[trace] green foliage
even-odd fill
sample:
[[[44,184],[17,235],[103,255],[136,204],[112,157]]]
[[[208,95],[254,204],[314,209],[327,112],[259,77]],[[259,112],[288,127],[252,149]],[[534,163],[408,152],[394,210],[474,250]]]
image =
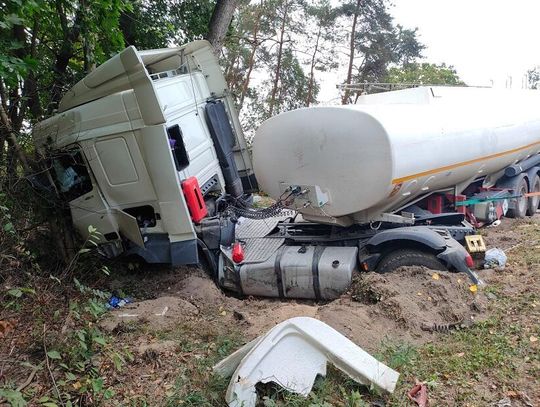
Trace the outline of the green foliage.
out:
[[[23,407],[27,406],[27,402],[25,401],[23,396],[21,392],[17,390],[15,390],[0,388],[0,399],[4,399],[8,402],[10,406],[15,407]]]
[[[54,360],[60,360],[61,358],[61,356],[59,352],[54,350],[47,352],[47,357]]]
[[[269,114],[268,109],[273,102],[273,114],[277,114],[281,112],[296,109],[305,106],[306,102],[308,87],[308,80],[299,61],[291,48],[286,48],[283,52],[280,79],[280,84],[276,99],[274,101],[270,100],[271,96],[271,88],[272,78],[263,83],[262,89],[265,89],[269,92],[263,97],[265,102],[260,110],[262,120],[268,118]],[[273,54],[267,55],[268,61],[275,57]],[[318,88],[315,88],[313,97],[316,97]]]
[[[185,42],[198,38],[204,37],[208,31],[210,19],[216,2],[216,0],[185,0],[175,4],[171,9],[171,13],[174,19],[175,24],[182,36],[180,41]]]
[[[124,12],[120,20],[120,26],[127,44],[135,46],[140,49],[166,48],[171,43],[179,45],[203,36],[207,33],[209,23],[215,4],[215,0],[189,0],[177,2],[162,0],[156,0],[149,2],[138,0],[132,2],[130,9]]]
[[[411,30],[395,24],[389,12],[389,3],[384,0],[370,0],[362,2],[360,10],[358,27],[355,33],[355,47],[358,54],[356,64],[357,68],[354,77],[354,82],[381,82],[391,65],[397,65],[409,63],[420,57],[425,46],[418,41],[416,29]]]
[[[114,396],[114,392],[104,375],[97,360],[105,360],[110,362],[116,371],[120,371],[128,363],[134,359],[128,351],[120,352],[113,347],[105,334],[101,331],[96,323],[106,311],[103,299],[108,298],[109,294],[88,287],[75,280],[75,285],[85,297],[85,301],[70,301],[69,306],[70,314],[78,327],[70,333],[65,341],[47,351],[47,356],[54,369],[62,371],[61,378],[56,382],[61,391],[62,401],[75,405],[90,398],[98,404],[110,399]],[[50,402],[57,403],[61,400],[50,398]]]
[[[212,366],[238,348],[240,344],[240,338],[236,332],[226,336],[210,334],[206,341],[194,340],[186,336],[186,332],[193,329],[180,329],[174,332],[167,332],[165,337],[169,340],[173,339],[180,342],[179,349],[183,352],[189,352],[205,354],[205,357],[198,358],[193,362],[181,366],[174,387],[168,393],[165,405],[170,406],[186,405],[191,406],[214,406],[223,404],[223,395],[227,387],[229,379],[211,373]]]
[[[444,395],[444,384],[453,384],[464,391],[459,395],[462,402],[475,400],[475,395],[473,383],[485,381],[488,374],[491,381],[500,381],[512,385],[515,376],[519,370],[524,356],[536,354],[529,345],[528,338],[520,325],[507,324],[497,317],[493,317],[485,321],[477,322],[472,328],[456,331],[432,343],[428,343],[420,347],[413,347],[409,344],[385,342],[381,350],[381,359],[390,366],[398,370],[401,374],[400,382],[391,400],[395,404],[405,401],[405,390],[418,378],[427,382],[430,387],[442,386],[438,393]],[[522,340],[516,341],[520,336],[525,336]]]
[[[307,4],[305,7],[305,14],[311,24],[307,25],[312,28],[307,33],[311,58],[306,61],[310,66],[309,78],[307,94],[305,101],[306,106],[316,102],[318,90],[318,86],[315,77],[315,71],[326,71],[338,68],[337,57],[337,50],[334,44],[342,40],[342,36],[335,26],[339,15],[339,9],[332,7],[331,3],[327,0],[319,0],[313,4]]]
[[[34,11],[35,3],[21,0],[6,0],[0,4],[0,76],[8,86],[16,85],[17,81],[27,75],[30,69],[35,68],[37,64],[35,59],[28,56],[23,55],[21,51],[24,45],[16,38],[12,34],[16,26],[19,26],[25,23],[27,14],[32,14]]]
[[[123,37],[119,28],[119,20],[121,13],[129,7],[125,0],[107,0],[93,1],[88,4],[82,1],[74,2],[63,0],[52,1],[42,0],[8,0],[0,5],[0,14],[3,18],[0,22],[0,75],[6,88],[6,95],[22,95],[30,100],[23,105],[18,117],[13,121],[17,126],[25,119],[35,120],[41,118],[43,113],[41,106],[48,106],[52,103],[56,104],[65,89],[94,67],[107,59],[124,47]],[[3,100],[8,106],[22,103],[18,98]],[[37,89],[49,89],[50,91],[37,93]]]
[[[269,0],[262,2],[248,2],[240,8],[238,17],[234,22],[226,48],[224,60],[226,77],[229,86],[238,97],[239,107],[243,108],[242,120],[248,130],[255,128],[265,119],[280,112],[306,106],[316,102],[319,89],[316,77],[317,72],[337,68],[335,42],[341,38],[335,25],[338,12],[329,1],[323,0],[309,3],[297,0]],[[266,80],[254,82],[252,72]]]
[[[407,343],[393,343],[387,340],[384,340],[381,345],[381,354],[379,359],[385,359],[388,366],[394,369],[399,371],[403,367],[411,364],[411,363],[417,356],[417,352],[415,348],[411,345]]]
[[[400,83],[407,84],[438,85],[447,85],[460,86],[465,85],[463,81],[461,81],[456,71],[452,66],[448,66],[444,63],[439,65],[428,63],[410,63],[400,67],[396,67],[390,68],[387,76],[385,82],[400,84]]]

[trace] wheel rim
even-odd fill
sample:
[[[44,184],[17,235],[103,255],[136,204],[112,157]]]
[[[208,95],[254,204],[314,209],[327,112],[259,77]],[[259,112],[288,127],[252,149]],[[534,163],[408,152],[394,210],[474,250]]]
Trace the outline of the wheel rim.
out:
[[[531,208],[533,210],[533,214],[538,209],[540,201],[540,196],[534,196],[530,198],[532,203]],[[531,192],[540,192],[540,178],[537,178]]]
[[[523,196],[528,193],[528,191],[526,185],[522,185],[520,189],[519,193],[522,197],[518,199],[518,209],[520,213],[524,213],[527,209],[527,198]]]

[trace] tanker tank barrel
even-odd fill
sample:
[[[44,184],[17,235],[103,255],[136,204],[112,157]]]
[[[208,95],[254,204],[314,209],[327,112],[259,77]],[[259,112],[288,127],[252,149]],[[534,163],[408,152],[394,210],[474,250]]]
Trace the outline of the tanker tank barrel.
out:
[[[540,102],[540,92],[528,90],[508,90],[471,88],[419,87],[413,89],[362,96],[357,104],[341,106],[315,106],[282,113],[267,120],[258,128],[253,141],[253,159],[258,181],[263,190],[275,199],[279,198],[288,186],[299,186],[308,193],[290,200],[288,207],[301,213],[306,220],[343,226],[376,222],[428,194],[450,188],[460,195],[470,183],[483,178],[501,177],[505,173],[521,172],[526,166],[533,167],[539,163],[540,143],[540,113],[536,107]]]

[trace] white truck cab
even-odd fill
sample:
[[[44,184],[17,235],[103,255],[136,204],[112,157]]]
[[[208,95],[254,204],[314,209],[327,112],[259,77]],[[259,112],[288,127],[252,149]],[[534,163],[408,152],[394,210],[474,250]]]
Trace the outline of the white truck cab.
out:
[[[206,41],[196,41],[181,47],[143,51],[130,47],[106,62],[74,86],[61,100],[57,114],[33,127],[33,136],[38,150],[50,160],[50,171],[58,192],[69,205],[74,226],[84,238],[90,225],[104,235],[99,246],[102,252],[112,257],[124,253],[136,254],[153,263],[198,264],[196,224],[215,207],[204,202],[209,196],[218,197],[225,193],[238,197],[257,188],[249,154],[235,108],[211,45]]]

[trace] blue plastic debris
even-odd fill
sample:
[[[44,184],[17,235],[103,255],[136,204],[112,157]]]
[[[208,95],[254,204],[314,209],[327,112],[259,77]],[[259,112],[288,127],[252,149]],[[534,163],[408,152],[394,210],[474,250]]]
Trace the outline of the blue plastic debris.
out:
[[[112,295],[109,300],[106,306],[109,309],[120,308],[132,302],[133,301],[129,298],[123,298],[113,295]]]

